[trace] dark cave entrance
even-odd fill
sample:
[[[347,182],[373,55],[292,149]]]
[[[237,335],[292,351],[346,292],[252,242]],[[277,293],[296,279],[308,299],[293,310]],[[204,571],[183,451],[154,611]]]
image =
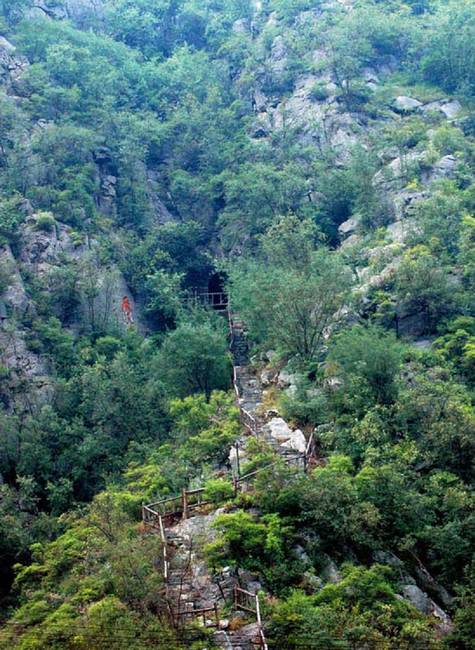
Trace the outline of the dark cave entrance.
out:
[[[228,305],[228,297],[226,291],[226,282],[227,278],[225,273],[221,272],[217,272],[210,276],[208,283],[208,302],[209,306],[217,311],[223,311],[227,309]]]

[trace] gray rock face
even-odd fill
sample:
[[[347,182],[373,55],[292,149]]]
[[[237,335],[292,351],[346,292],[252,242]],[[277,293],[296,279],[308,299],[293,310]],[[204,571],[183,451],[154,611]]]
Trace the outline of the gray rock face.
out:
[[[284,369],[278,374],[277,384],[279,388],[287,388],[296,384],[297,376]]]
[[[8,54],[12,55],[15,53],[16,49],[14,45],[8,41],[5,37],[1,36],[0,37],[0,51],[4,54]]]
[[[24,70],[28,66],[28,62],[25,57],[18,56],[16,53],[16,49],[7,39],[0,35],[0,80],[6,87],[8,92],[19,78]]]
[[[356,234],[352,234],[346,239],[341,243],[341,248],[344,249],[348,249],[352,247],[352,246],[356,246],[362,241],[362,237]]]
[[[292,431],[288,424],[281,418],[276,417],[271,419],[263,428],[280,444],[287,442],[292,436]]]
[[[443,100],[437,100],[424,105],[421,109],[424,112],[435,112],[442,113],[447,119],[451,120],[457,117],[462,109],[460,102],[456,100],[451,101]]]
[[[303,453],[306,451],[306,440],[304,435],[301,430],[297,429],[297,430],[291,432],[291,435],[289,439],[281,445],[284,448]]]
[[[287,62],[287,48],[283,37],[279,35],[274,40],[271,50],[271,54],[270,58],[272,69],[274,73],[281,73],[285,71]]]
[[[453,119],[458,116],[458,115],[462,109],[461,103],[456,100],[448,102],[441,107],[441,111],[445,114],[448,119]]]
[[[414,112],[421,108],[423,104],[421,102],[414,98],[406,96],[398,96],[393,103],[393,107],[397,112],[404,113],[409,113]]]
[[[359,220],[353,217],[346,221],[341,224],[338,228],[340,235],[348,236],[356,231],[359,225]]]
[[[405,599],[407,600],[422,613],[426,614],[430,614],[432,609],[432,602],[426,593],[421,590],[418,586],[414,584],[406,585],[402,588],[402,593]]]
[[[152,218],[156,224],[161,225],[175,220],[174,218],[160,198],[159,185],[159,173],[153,170],[147,170],[147,186],[148,196],[152,212]]]
[[[340,571],[335,563],[331,558],[327,556],[326,559],[326,563],[324,567],[320,573],[321,578],[326,582],[330,583],[335,584],[339,583],[342,579]]]
[[[117,177],[111,174],[105,174],[101,180],[101,186],[99,198],[99,206],[101,213],[107,216],[114,216],[116,213],[116,205],[117,191],[116,189],[118,180]]]
[[[268,99],[260,89],[255,89],[253,97],[253,101],[254,111],[257,113],[265,112],[268,104]]]
[[[83,19],[92,15],[96,17],[101,16],[103,13],[105,4],[103,0],[65,0],[64,4],[69,18],[76,21]]]
[[[25,339],[25,332],[12,322],[0,329],[0,364],[10,370],[7,388],[11,401],[11,405],[18,412],[25,410],[31,410],[32,405],[40,406],[51,398],[51,383],[49,375],[50,369],[45,358],[28,349]]]
[[[47,231],[38,228],[38,215],[32,215],[26,222],[21,231],[21,243],[19,259],[20,263],[31,271],[36,273],[40,276],[46,275],[52,267],[61,263],[62,255],[66,255],[71,259],[78,259],[85,250],[85,246],[76,246],[72,240],[70,227],[58,223]]]
[[[415,190],[403,190],[396,193],[393,200],[395,216],[396,220],[402,220],[410,214],[414,206],[420,201],[428,198],[430,192]]]
[[[394,242],[399,244],[403,244],[411,233],[415,225],[413,220],[409,219],[402,221],[397,221],[387,226],[388,233]]]
[[[452,155],[447,155],[442,158],[426,173],[424,173],[422,178],[423,182],[431,182],[442,179],[453,178],[457,167],[457,159]]]
[[[98,186],[96,194],[96,203],[99,210],[102,214],[108,217],[115,218],[117,212],[116,199],[116,194],[117,178],[110,150],[106,147],[101,147],[94,151],[93,157],[96,164],[98,172],[96,181]]]
[[[267,387],[271,385],[274,382],[275,378],[275,371],[271,369],[265,369],[260,375],[260,382],[262,386]]]
[[[243,18],[235,21],[232,26],[232,31],[235,33],[240,34],[248,32],[250,27],[248,19]]]
[[[205,544],[213,540],[215,531],[212,525],[214,520],[223,510],[217,510],[209,515],[197,515],[181,522],[172,529],[173,534],[185,539],[186,545],[183,549],[179,548],[177,552],[182,558],[183,563],[189,563],[191,576],[186,580],[187,588],[186,600],[193,602],[195,609],[213,607],[215,602],[220,599],[220,590],[209,571],[206,561],[203,556],[202,551]]]
[[[292,450],[301,453],[305,452],[306,446],[306,440],[302,430],[292,430],[286,422],[281,417],[273,417],[263,428],[263,432],[268,435],[279,444],[282,448]]]
[[[0,267],[7,270],[9,277],[7,289],[1,297],[7,307],[7,311],[13,314],[17,313],[22,314],[28,311],[31,306],[24,285],[15,260],[9,246],[6,246],[0,249]]]
[[[403,597],[413,605],[417,610],[426,615],[432,615],[440,621],[439,628],[442,633],[449,633],[452,627],[452,622],[447,613],[443,610],[424,592],[416,585],[405,585],[402,589]]]

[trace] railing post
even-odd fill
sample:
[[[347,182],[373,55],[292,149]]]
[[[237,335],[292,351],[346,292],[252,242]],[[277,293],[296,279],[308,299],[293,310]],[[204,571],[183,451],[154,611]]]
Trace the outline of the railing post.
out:
[[[185,520],[188,518],[188,498],[186,489],[182,489],[182,519]]]
[[[236,454],[236,462],[237,476],[239,479],[240,475],[240,464],[239,447],[239,443],[237,440],[235,444]]]
[[[234,493],[234,497],[236,497],[238,493],[239,489],[239,484],[237,476],[233,473],[232,477],[233,489]]]

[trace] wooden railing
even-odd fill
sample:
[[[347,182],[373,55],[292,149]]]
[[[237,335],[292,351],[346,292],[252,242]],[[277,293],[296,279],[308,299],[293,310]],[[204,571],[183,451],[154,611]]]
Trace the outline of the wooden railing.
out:
[[[250,482],[254,478],[260,474],[269,470],[274,467],[283,463],[286,465],[293,465],[299,469],[303,469],[305,466],[305,454],[299,454],[294,456],[290,456],[286,458],[280,458],[274,462],[258,468],[249,473],[246,474],[235,479],[235,482],[239,485]]]
[[[201,618],[203,627],[210,628],[214,627],[219,628],[219,608],[217,602],[210,608],[205,608],[185,610],[177,613],[178,622],[183,625],[188,618],[193,619],[197,619]],[[209,622],[209,614],[213,613],[213,620]]]
[[[203,305],[208,306],[220,311],[224,311],[228,309],[228,304],[229,302],[227,294],[224,292],[194,292],[188,301],[196,305]]]
[[[158,529],[162,546],[162,554],[164,581],[172,620],[182,624],[189,618],[202,618],[203,626],[219,628],[219,611],[217,602],[210,608],[179,611],[173,611],[169,599],[170,560],[168,552],[168,543],[165,526],[165,520],[179,516],[185,519],[194,511],[208,503],[204,498],[205,487],[189,490],[184,489],[180,495],[165,498],[142,507],[142,517],[144,524]],[[309,461],[315,454],[315,438],[313,432],[307,444],[305,452],[280,458],[275,462],[259,468],[243,476],[237,476],[233,473],[230,477],[236,494],[247,483],[251,482],[253,478],[279,464],[293,465],[300,469],[307,470]],[[258,595],[235,586],[233,590],[233,604],[235,608],[249,613],[256,617],[260,637],[256,643],[261,650],[269,650],[263,630],[259,599]],[[233,384],[242,423],[251,434],[257,436],[260,429],[260,425],[256,417],[241,406],[240,402],[241,398],[236,368],[233,366]],[[226,303],[221,303],[227,308],[231,345],[233,341],[234,325],[232,314],[226,296]],[[209,620],[209,613],[213,613],[214,620],[210,624]],[[210,296],[214,294],[198,294]]]
[[[159,523],[160,537],[162,545],[162,553],[163,567],[164,581],[167,588],[168,585],[169,576],[170,570],[170,565],[168,555],[168,545],[164,526],[162,517],[159,515]]]
[[[184,519],[187,519],[190,513],[208,503],[203,497],[205,490],[204,486],[199,488],[191,490],[184,489],[180,495],[167,498],[142,506],[142,518],[144,523],[157,527],[159,527],[159,519],[166,519],[172,517],[180,516]]]
[[[259,596],[251,592],[245,590],[237,586],[234,586],[233,593],[233,600],[234,608],[253,614],[256,618],[258,626],[259,632],[260,647],[264,650],[268,650],[268,648],[263,629],[261,616]]]

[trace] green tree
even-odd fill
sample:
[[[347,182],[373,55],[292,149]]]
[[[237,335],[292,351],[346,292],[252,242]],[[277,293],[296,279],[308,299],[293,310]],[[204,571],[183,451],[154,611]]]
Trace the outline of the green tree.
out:
[[[420,315],[423,334],[434,332],[441,319],[451,315],[455,311],[457,303],[457,286],[453,277],[451,282],[446,269],[442,268],[438,260],[429,251],[426,247],[421,245],[407,251],[396,273],[395,287],[399,310],[407,314],[416,314]]]
[[[338,255],[322,249],[313,252],[305,262],[309,252],[307,246],[298,262],[298,268],[292,268],[295,260],[283,257],[276,263],[245,260],[230,271],[230,288],[233,304],[248,325],[251,335],[260,344],[280,349],[305,361],[315,356],[319,351],[328,328],[338,322],[341,309],[347,296],[350,283],[348,273]],[[273,244],[265,239],[265,247],[274,253],[283,251],[282,244],[295,256],[296,249],[286,240],[281,240],[281,233],[270,231],[277,236]]]
[[[343,386],[336,392],[335,399],[341,398],[342,405],[355,412],[362,413],[375,404],[386,405],[393,403],[397,396],[397,381],[402,362],[402,356],[404,349],[393,334],[387,333],[380,328],[374,326],[366,327],[357,326],[336,336],[328,357],[328,371],[343,380]]]
[[[474,55],[475,51],[475,32],[474,5],[473,0],[451,1],[444,3],[439,3],[426,36],[425,48],[426,52],[422,62],[422,69],[425,79],[439,85],[449,92],[458,91],[469,95],[473,94],[475,75]]]
[[[203,392],[209,400],[212,390],[225,389],[229,387],[230,379],[230,364],[225,333],[219,322],[205,321],[201,323],[182,323],[166,337],[159,354],[157,362],[157,368],[160,378],[173,396],[184,397],[192,393]]]

